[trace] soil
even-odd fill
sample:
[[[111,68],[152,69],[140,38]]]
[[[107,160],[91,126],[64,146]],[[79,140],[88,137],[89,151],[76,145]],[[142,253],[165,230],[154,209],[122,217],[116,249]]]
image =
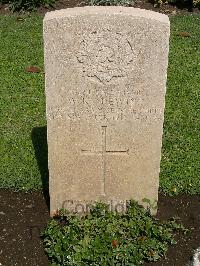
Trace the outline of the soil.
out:
[[[42,241],[40,235],[50,218],[49,215],[49,202],[48,193],[38,192],[27,193],[23,192],[15,192],[3,190],[0,190],[0,265],[5,266],[19,265],[20,266],[26,265],[37,266],[45,266],[49,265],[48,259],[44,252]],[[190,230],[185,236],[182,232],[176,235],[177,245],[171,246],[168,251],[165,258],[155,263],[146,263],[145,266],[163,266],[167,265],[174,266],[183,266],[188,263],[195,249],[200,247],[200,196],[193,196],[185,195],[174,197],[165,196],[160,193],[159,200],[157,218],[163,220],[167,220],[173,217],[179,217],[184,226]]]

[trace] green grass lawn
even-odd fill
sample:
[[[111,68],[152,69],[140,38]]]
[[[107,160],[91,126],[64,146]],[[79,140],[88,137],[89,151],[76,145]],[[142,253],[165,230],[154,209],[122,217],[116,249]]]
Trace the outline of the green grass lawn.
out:
[[[0,187],[21,190],[40,189],[46,181],[47,174],[46,137],[44,78],[44,73],[26,73],[24,69],[31,65],[35,65],[43,69],[42,16],[31,15],[26,17],[23,21],[18,21],[15,16],[0,16],[0,88],[1,92],[0,105]],[[167,92],[161,168],[160,181],[160,187],[166,194],[175,194],[185,192],[192,194],[200,194],[200,161],[199,157],[200,143],[200,102],[199,97],[200,91],[200,15],[171,17],[171,34]],[[176,32],[185,31],[191,33],[191,37],[177,37]]]

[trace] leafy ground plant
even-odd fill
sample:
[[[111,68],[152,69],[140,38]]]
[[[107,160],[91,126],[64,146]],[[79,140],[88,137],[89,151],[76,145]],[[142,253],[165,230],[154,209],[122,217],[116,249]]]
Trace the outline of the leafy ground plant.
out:
[[[47,6],[45,7],[52,6],[55,2],[55,0],[0,0],[0,4],[9,4],[11,10],[14,11],[24,11],[24,10],[28,11],[32,11],[36,10],[39,6]]]
[[[133,0],[88,0],[88,4],[92,6],[133,6],[133,5],[135,1]]]
[[[176,243],[174,239],[173,235],[176,230],[185,230],[183,226],[173,221],[161,223],[150,215],[145,209],[141,207],[135,202],[131,201],[128,206],[126,214],[122,214],[111,212],[108,205],[102,203],[98,203],[91,210],[90,214],[81,217],[67,214],[65,210],[61,210],[58,216],[51,220],[42,235],[44,240],[45,249],[54,266],[55,265],[100,265],[104,266],[113,265],[139,265],[146,261],[156,261],[163,256],[167,250],[169,245]]]
[[[196,8],[200,7],[200,0],[191,0],[193,1],[189,0],[155,0],[153,1],[155,5],[156,6],[160,6],[164,4],[177,4],[177,6],[187,6],[198,7]],[[150,2],[152,2],[151,0]]]

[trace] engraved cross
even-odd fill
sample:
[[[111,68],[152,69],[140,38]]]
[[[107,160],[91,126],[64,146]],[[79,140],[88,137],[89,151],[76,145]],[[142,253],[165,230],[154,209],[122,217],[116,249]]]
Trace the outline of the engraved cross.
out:
[[[106,193],[105,185],[106,171],[106,156],[107,154],[118,155],[128,155],[129,151],[129,149],[123,150],[108,150],[107,147],[106,138],[107,130],[106,132],[107,126],[102,126],[102,149],[99,151],[89,150],[81,149],[81,152],[86,155],[100,155],[102,156],[102,160],[103,178],[103,182],[102,193],[105,197]]]

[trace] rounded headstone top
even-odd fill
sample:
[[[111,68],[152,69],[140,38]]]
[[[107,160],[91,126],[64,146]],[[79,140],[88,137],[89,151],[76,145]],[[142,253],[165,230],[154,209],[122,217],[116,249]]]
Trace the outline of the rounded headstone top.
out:
[[[80,7],[70,8],[48,12],[46,14],[44,20],[45,21],[53,19],[57,19],[66,17],[85,16],[96,15],[100,16],[104,16],[123,15],[138,17],[160,21],[161,23],[165,23],[169,24],[169,20],[168,16],[157,12],[136,8],[131,7],[113,6],[87,6],[83,7]]]

